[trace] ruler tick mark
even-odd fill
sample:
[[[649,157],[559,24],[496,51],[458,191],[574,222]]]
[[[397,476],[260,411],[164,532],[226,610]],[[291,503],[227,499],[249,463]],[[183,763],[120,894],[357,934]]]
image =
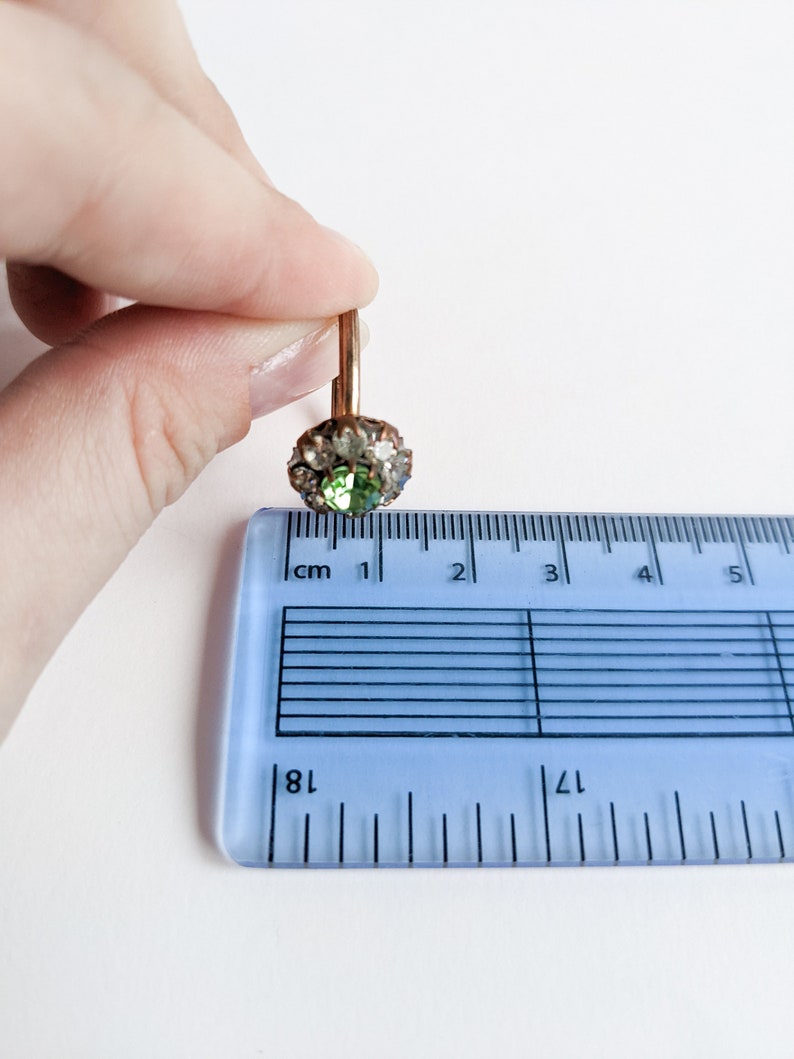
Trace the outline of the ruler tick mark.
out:
[[[308,812],[305,814],[304,833],[303,862],[305,865],[309,864],[310,832],[310,815]]]
[[[751,841],[745,801],[741,800],[740,804],[741,808],[742,819],[747,853],[747,859],[749,862],[753,858]]]
[[[338,862],[340,866],[344,864],[344,827],[345,807],[344,802],[341,802],[339,806],[338,844]]]
[[[284,581],[289,581],[290,563],[290,553],[292,533],[293,517],[294,516],[291,510],[288,515],[285,552]],[[300,518],[300,512],[297,517]]]
[[[711,835],[715,861],[720,861],[720,853],[715,820],[713,811],[709,812]]]
[[[611,800],[609,804],[610,810],[610,814],[612,838],[613,843],[614,859],[615,864],[618,864],[620,860],[618,843],[617,828],[614,804]]]
[[[545,766],[541,764],[540,768],[544,829],[546,860],[547,864],[551,863],[551,849],[549,823],[548,808],[547,790]]]
[[[660,587],[664,585],[664,581],[660,564],[656,543],[649,518],[647,525],[648,533],[648,541],[657,575],[658,579],[658,583]]]
[[[378,582],[383,583],[383,529],[382,518],[378,518],[378,547],[377,552],[378,574]]]
[[[442,813],[442,848],[443,864],[448,865],[448,838],[447,813]]]
[[[779,542],[787,554],[790,554],[789,545],[787,540],[787,536],[784,521],[782,518],[777,518],[776,522],[779,535]]]
[[[373,863],[377,866],[379,862],[379,825],[378,814],[375,812],[373,819]]]
[[[578,833],[579,843],[580,862],[583,866],[586,862],[582,815],[580,811],[577,814]]]
[[[268,863],[272,864],[274,860],[275,832],[276,826],[276,807],[278,766],[274,762],[272,774],[271,805],[268,844]]]
[[[482,831],[481,816],[481,806],[478,801],[476,804],[476,821],[477,843],[477,855],[478,865],[482,865],[483,861]]]
[[[468,518],[470,563],[471,569],[471,575],[472,583],[477,584],[477,573],[475,551],[473,525],[472,516],[469,514]]]
[[[695,545],[696,550],[698,554],[702,554],[702,547],[699,535],[698,534],[696,524],[694,518],[690,518],[684,521],[685,528],[688,524],[691,528],[692,536],[692,540]]]
[[[564,581],[565,585],[570,585],[570,574],[569,570],[567,552],[565,544],[564,535],[561,517],[559,515],[557,518],[559,534],[559,542],[563,567]]]
[[[681,858],[682,862],[687,861],[681,810],[679,793],[676,789],[674,793],[675,806],[679,839],[681,854]]]
[[[785,850],[781,826],[779,813],[777,809],[775,809],[774,814],[778,844],[781,859],[785,859]]]
[[[511,845],[512,862],[515,866],[517,862],[517,848],[516,837],[515,814],[511,812],[510,817]]]
[[[751,586],[755,585],[754,575],[752,570],[742,534],[737,522],[737,540],[749,581]]]
[[[608,525],[605,517],[601,516],[602,525],[604,534],[604,542],[608,555],[612,551],[610,535]]]
[[[649,865],[653,862],[653,852],[648,812],[643,812],[647,854],[647,861]]]

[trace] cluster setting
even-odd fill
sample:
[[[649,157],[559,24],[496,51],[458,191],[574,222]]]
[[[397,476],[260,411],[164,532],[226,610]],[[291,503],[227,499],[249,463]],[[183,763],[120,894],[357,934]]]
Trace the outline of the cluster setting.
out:
[[[413,453],[406,447],[396,428],[385,422],[361,416],[343,415],[326,421],[308,430],[299,438],[288,466],[289,480],[308,506],[319,513],[337,512],[356,517],[391,503],[401,492],[411,474]]]

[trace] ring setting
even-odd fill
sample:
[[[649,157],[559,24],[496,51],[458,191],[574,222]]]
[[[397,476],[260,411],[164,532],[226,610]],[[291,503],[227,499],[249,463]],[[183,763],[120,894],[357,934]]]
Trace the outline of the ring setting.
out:
[[[380,507],[385,507],[399,496],[412,471],[412,453],[395,427],[387,422],[359,415],[360,344],[357,311],[353,310],[339,317],[340,353],[340,373],[334,381],[331,418],[304,432],[298,440],[288,465],[289,480],[309,508],[319,513],[336,512],[359,518]]]

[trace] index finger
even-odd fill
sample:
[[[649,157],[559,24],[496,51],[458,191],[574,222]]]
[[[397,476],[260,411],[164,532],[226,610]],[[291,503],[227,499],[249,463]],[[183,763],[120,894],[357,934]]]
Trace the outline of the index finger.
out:
[[[104,0],[98,5],[95,0],[17,0],[29,7],[36,8],[76,27],[100,40],[128,66],[145,78],[162,98],[173,106],[259,177],[269,182],[266,174],[248,147],[230,108],[202,69],[187,32],[182,15],[175,0],[137,0],[133,5],[127,0]]]
[[[0,5],[0,136],[4,156],[16,161],[0,170],[0,252],[25,261],[51,265],[92,286],[151,304],[203,309],[274,319],[326,317],[371,300],[378,284],[373,267],[359,249],[316,223],[300,206],[262,182],[169,104],[94,38],[40,12],[15,5]]]

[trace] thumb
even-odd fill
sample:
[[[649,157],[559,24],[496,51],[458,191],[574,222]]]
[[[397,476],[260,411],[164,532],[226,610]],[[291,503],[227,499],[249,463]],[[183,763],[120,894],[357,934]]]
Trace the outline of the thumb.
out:
[[[253,414],[262,414],[319,386],[333,377],[337,355],[336,320],[270,324],[212,314],[134,306],[106,318],[71,342],[40,357],[0,395],[0,658],[0,739],[4,712],[8,723],[67,629],[165,505],[175,500],[215,454],[246,434]]]

